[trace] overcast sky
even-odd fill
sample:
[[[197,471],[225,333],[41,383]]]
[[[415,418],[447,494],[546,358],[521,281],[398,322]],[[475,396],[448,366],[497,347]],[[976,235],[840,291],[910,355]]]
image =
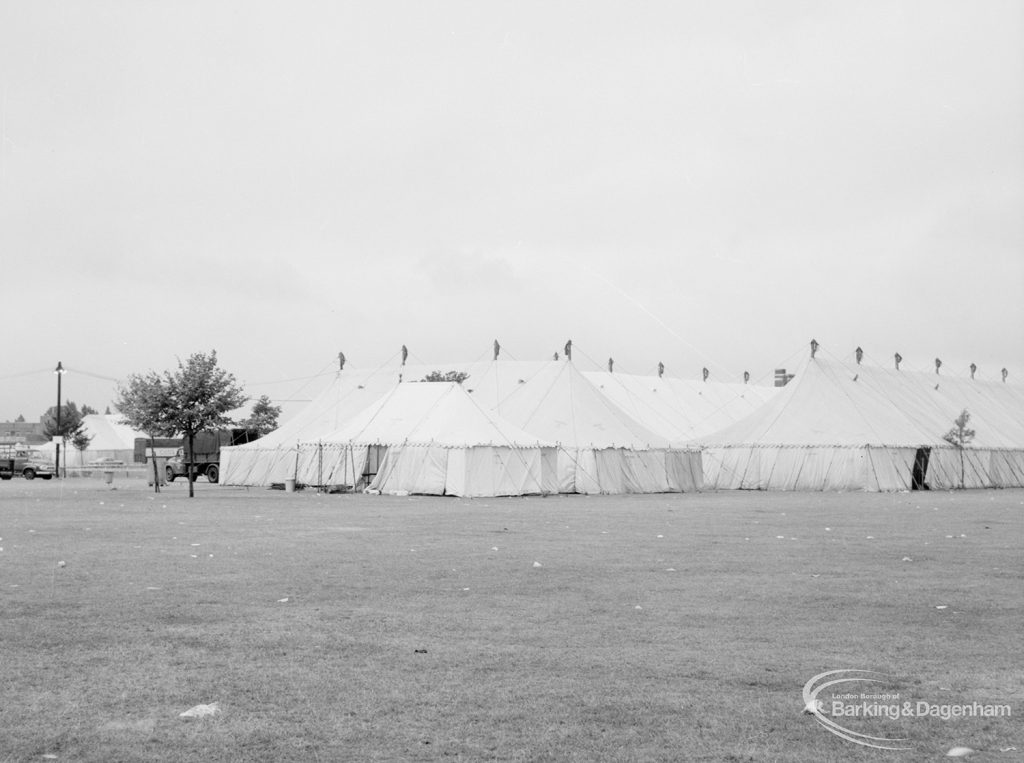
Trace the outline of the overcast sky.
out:
[[[617,370],[651,374],[660,360],[672,375],[696,379],[705,365],[716,379],[768,378],[776,365],[796,365],[812,336],[833,356],[848,357],[859,344],[880,365],[900,351],[907,367],[964,374],[973,360],[983,378],[997,379],[1003,366],[1024,383],[1024,2],[1007,2],[507,2],[21,2],[0,0],[0,246],[6,337],[0,363],[0,420],[37,417],[56,401],[55,364],[64,362],[63,397],[104,410],[116,378],[174,367],[179,357],[212,349],[252,396],[308,399],[343,350],[352,368],[392,363],[402,343],[423,364],[486,358],[496,337],[508,358],[541,360],[573,338],[576,361],[587,371],[615,357]]]

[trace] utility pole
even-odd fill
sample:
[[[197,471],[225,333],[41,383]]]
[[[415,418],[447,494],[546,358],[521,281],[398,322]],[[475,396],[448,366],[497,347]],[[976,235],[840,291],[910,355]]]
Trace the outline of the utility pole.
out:
[[[61,448],[61,443],[63,439],[61,428],[61,383],[62,377],[65,371],[60,360],[54,372],[57,376],[57,398],[56,421],[56,427],[58,435],[61,439],[56,442],[56,456],[55,471],[58,478],[61,476],[60,466]]]

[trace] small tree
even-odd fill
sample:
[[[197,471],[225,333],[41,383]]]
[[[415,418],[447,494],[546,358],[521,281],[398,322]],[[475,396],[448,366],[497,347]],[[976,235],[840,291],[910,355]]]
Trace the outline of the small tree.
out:
[[[131,377],[127,389],[119,390],[120,400],[115,403],[130,423],[152,435],[174,436],[181,435],[187,443],[189,496],[194,498],[194,442],[196,434],[204,430],[230,426],[232,422],[227,413],[243,405],[247,399],[232,374],[218,367],[216,352],[192,354],[184,363],[179,360],[177,372],[166,371],[162,376],[152,373],[143,377]]]
[[[181,433],[188,444],[188,476],[190,498],[194,496],[194,441],[196,434],[204,430],[221,428],[233,424],[227,414],[245,404],[247,398],[233,375],[218,367],[216,351],[208,353],[193,353],[184,364],[179,360],[177,372],[164,372],[164,385],[168,399],[166,422],[177,432]]]
[[[250,416],[241,423],[245,428],[256,430],[261,437],[275,430],[278,426],[278,418],[282,410],[280,406],[273,405],[269,396],[263,395],[254,404]]]
[[[447,372],[433,371],[421,380],[425,382],[454,382],[460,384],[471,375],[462,371],[456,371],[452,370]]]
[[[79,465],[83,464],[84,458],[84,451],[88,448],[94,437],[86,433],[82,425],[71,435],[71,441],[73,445],[79,452]]]
[[[118,386],[117,398],[114,402],[116,408],[130,426],[147,434],[150,439],[150,448],[153,458],[154,490],[159,493],[160,477],[155,456],[155,436],[174,436],[175,432],[167,417],[170,403],[162,378],[154,372],[143,375],[135,374],[129,376],[125,384]]]
[[[965,466],[964,449],[973,439],[975,435],[975,431],[967,426],[970,419],[970,413],[964,408],[961,413],[954,421],[955,426],[944,435],[943,439],[958,449],[960,457],[960,489],[964,489],[965,485]]]

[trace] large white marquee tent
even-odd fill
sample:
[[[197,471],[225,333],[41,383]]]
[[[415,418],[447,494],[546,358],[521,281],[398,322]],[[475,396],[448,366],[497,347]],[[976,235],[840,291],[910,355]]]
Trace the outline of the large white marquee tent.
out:
[[[856,365],[814,356],[776,396],[746,418],[715,433],[686,441],[703,449],[705,486],[714,489],[828,490],[897,490],[926,488],[1024,486],[1024,388],[1015,385]],[[963,410],[969,411],[976,436],[964,449],[957,448],[943,439]]]
[[[527,433],[531,443],[546,442],[558,447],[551,475],[545,471],[544,492],[618,493],[693,490],[701,488],[700,453],[694,449],[671,448],[667,436],[644,427],[598,390],[570,361],[511,361],[493,360],[467,363],[417,364],[373,371],[338,371],[329,387],[286,425],[258,441],[222,450],[221,483],[266,486],[293,479],[300,484],[357,488],[373,482],[367,478],[379,473],[374,459],[385,452],[380,448],[365,449],[366,462],[360,461],[359,448],[346,450],[337,443],[353,443],[351,426],[389,399],[405,399],[398,389],[439,384],[414,384],[433,371],[459,371],[468,375],[461,388],[480,410]],[[400,412],[406,427],[416,420],[413,403],[390,403],[389,412]],[[401,442],[388,443],[388,452]],[[459,414],[469,422],[473,414]],[[338,463],[335,458],[357,459]]]

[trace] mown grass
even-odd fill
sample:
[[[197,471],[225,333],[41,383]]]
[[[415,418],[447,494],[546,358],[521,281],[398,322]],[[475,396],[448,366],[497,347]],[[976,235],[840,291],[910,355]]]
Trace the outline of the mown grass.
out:
[[[119,481],[117,490],[84,478],[56,484],[11,482],[0,487],[0,590],[3,681],[0,685],[0,760],[151,761],[519,760],[526,761],[748,761],[933,760],[954,745],[966,745],[997,761],[1021,758],[1024,685],[1020,632],[1024,587],[1024,491],[899,494],[719,494],[466,500],[417,497],[343,496],[225,488],[198,483],[195,500],[176,484],[155,495],[135,481]],[[884,753],[839,740],[802,713],[801,687],[812,675],[841,667],[889,673],[904,697],[944,703],[1009,703],[1014,718],[905,719],[885,725],[849,726],[908,738],[911,752]],[[188,721],[178,715],[193,705],[213,702],[223,709],[217,717]]]

